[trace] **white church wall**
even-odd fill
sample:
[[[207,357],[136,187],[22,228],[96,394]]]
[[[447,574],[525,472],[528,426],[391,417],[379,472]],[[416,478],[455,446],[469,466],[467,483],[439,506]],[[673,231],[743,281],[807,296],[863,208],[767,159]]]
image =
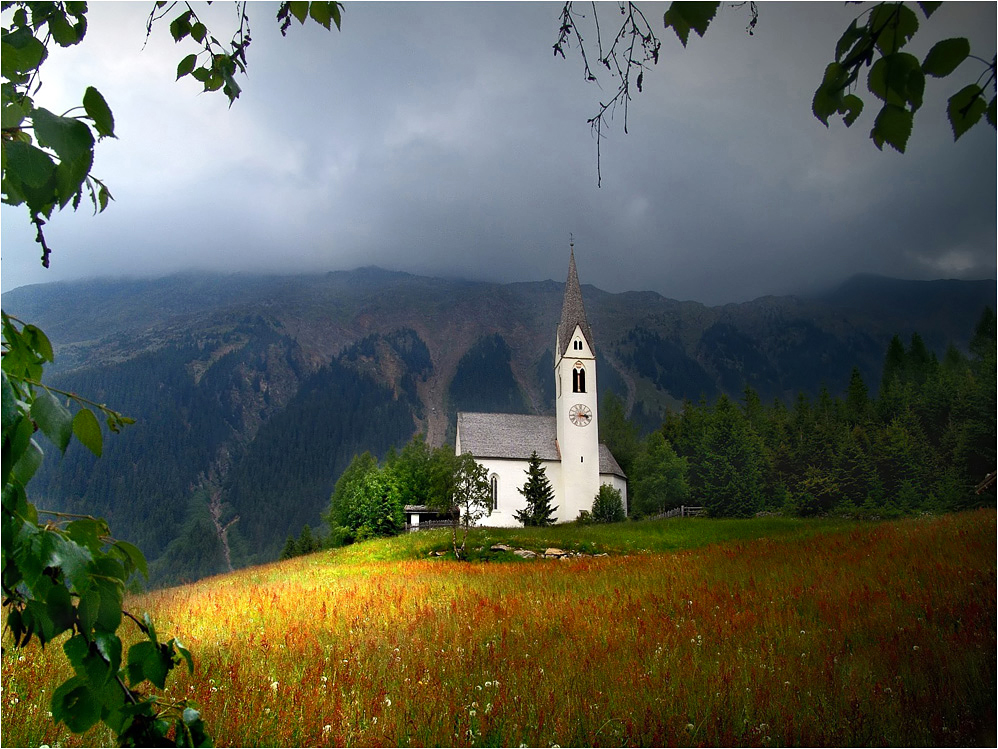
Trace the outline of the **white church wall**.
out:
[[[525,497],[518,491],[526,483],[528,462],[524,460],[485,458],[476,458],[477,462],[485,468],[491,478],[494,474],[498,480],[498,504],[496,509],[480,521],[479,525],[491,527],[516,527],[522,525],[515,517],[516,512],[524,509],[526,505]],[[558,503],[557,488],[560,483],[560,464],[544,461],[545,474],[555,491],[554,505]]]

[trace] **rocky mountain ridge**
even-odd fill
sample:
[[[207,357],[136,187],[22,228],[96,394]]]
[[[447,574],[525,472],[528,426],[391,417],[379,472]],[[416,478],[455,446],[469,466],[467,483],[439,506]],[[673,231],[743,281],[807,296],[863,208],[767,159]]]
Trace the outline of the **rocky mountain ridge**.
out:
[[[88,395],[139,419],[139,423],[109,441],[100,462],[71,449],[61,461],[49,460],[31,487],[53,508],[102,514],[160,563],[164,580],[216,571],[224,564],[214,529],[227,526],[234,564],[273,559],[287,533],[318,522],[336,478],[356,452],[382,453],[421,430],[432,445],[451,437],[456,410],[491,410],[487,403],[505,403],[504,409],[541,413],[553,411],[552,353],[564,286],[553,281],[501,284],[429,278],[365,267],[355,271],[303,276],[178,275],[157,279],[62,283],[20,288],[2,295],[4,310],[45,329],[56,349],[56,363],[48,373],[52,383]],[[918,332],[939,355],[950,342],[964,349],[984,305],[994,305],[996,282],[912,282],[860,277],[821,297],[771,297],[716,307],[668,299],[651,292],[609,293],[584,284],[583,295],[596,340],[600,392],[617,392],[644,430],[656,427],[667,408],[725,393],[737,399],[748,384],[765,400],[794,398],[800,390],[814,396],[824,384],[833,394],[842,392],[855,365],[873,391],[877,388],[885,350],[892,336]],[[195,546],[205,558],[193,564]]]

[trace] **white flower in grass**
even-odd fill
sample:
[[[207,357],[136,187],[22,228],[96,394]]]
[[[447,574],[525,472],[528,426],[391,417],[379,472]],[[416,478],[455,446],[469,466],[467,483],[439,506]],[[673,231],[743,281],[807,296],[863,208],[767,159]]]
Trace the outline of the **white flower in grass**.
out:
[[[322,733],[324,734],[328,734],[331,730],[331,724],[327,724],[323,726]]]
[[[279,682],[275,680],[271,682],[270,687],[273,692],[277,691],[279,687]]]

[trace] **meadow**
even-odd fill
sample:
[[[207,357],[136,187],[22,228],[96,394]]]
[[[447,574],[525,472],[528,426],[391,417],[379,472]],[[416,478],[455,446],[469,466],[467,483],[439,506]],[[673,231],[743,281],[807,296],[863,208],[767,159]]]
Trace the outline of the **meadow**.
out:
[[[195,656],[196,674],[178,668],[166,695],[194,699],[217,745],[580,746],[590,745],[899,746],[996,745],[996,512],[982,511],[877,523],[767,519],[736,521],[681,519],[600,527],[476,531],[469,541],[480,559],[467,564],[427,554],[448,547],[446,531],[427,531],[311,555],[130,598],[130,611],[150,610],[159,631],[182,639]],[[112,737],[99,728],[77,738],[47,718],[49,696],[66,669],[58,645],[17,651],[4,642],[1,740],[4,746],[109,745]],[[495,543],[610,552],[607,557],[514,561],[487,552]]]

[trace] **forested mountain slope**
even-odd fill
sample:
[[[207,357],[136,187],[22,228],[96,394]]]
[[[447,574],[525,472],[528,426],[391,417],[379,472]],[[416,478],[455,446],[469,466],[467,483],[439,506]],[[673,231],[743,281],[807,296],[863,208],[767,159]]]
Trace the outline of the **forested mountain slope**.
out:
[[[507,285],[427,278],[371,268],[310,276],[178,275],[154,280],[107,280],[22,287],[2,296],[5,311],[45,329],[57,351],[49,382],[108,404],[137,419],[137,424],[107,439],[104,457],[96,461],[75,444],[61,460],[53,452],[31,486],[41,506],[105,515],[117,533],[138,543],[153,561],[160,580],[190,579],[225,567],[218,529],[225,526],[233,565],[273,558],[288,533],[319,521],[337,477],[357,451],[380,455],[422,430],[437,445],[451,435],[456,410],[548,411],[553,408],[552,349],[564,285],[551,281]],[[938,355],[949,341],[964,349],[983,307],[994,304],[996,282],[909,282],[863,276],[819,298],[773,297],[716,307],[667,299],[651,292],[608,293],[591,286],[583,287],[587,312],[596,337],[601,391],[616,391],[644,429],[656,428],[667,408],[724,393],[738,399],[747,383],[765,400],[792,401],[800,391],[816,396],[823,383],[833,393],[844,393],[854,365],[873,391],[878,387],[886,346],[895,333],[906,339],[916,330]]]

